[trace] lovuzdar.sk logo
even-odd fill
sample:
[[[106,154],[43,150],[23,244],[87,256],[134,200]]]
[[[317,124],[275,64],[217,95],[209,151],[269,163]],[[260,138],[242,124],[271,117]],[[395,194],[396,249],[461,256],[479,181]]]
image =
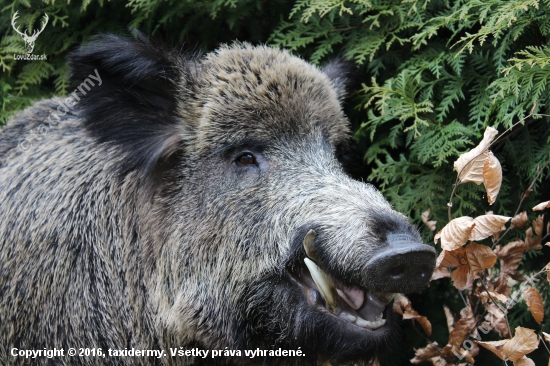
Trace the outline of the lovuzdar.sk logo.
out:
[[[42,32],[45,28],[48,22],[49,18],[45,12],[42,21],[42,27],[39,31],[38,29],[33,30],[32,35],[27,35],[28,28],[23,32],[19,31],[19,26],[16,25],[16,21],[18,17],[18,11],[16,11],[12,18],[11,24],[13,28],[23,39],[25,43],[25,47],[28,55],[14,55],[14,60],[45,60],[47,59],[46,55],[34,55],[32,54],[35,44],[37,38]]]

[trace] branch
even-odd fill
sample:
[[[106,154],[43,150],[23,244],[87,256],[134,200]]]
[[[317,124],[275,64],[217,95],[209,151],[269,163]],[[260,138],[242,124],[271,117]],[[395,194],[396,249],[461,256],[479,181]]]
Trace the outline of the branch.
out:
[[[513,216],[511,217],[515,217],[518,214],[525,199],[530,193],[534,188],[535,185],[537,181],[540,177],[545,168],[550,164],[550,160],[549,160],[540,168],[538,173],[534,180],[531,183],[525,192],[522,193],[520,201],[516,210]],[[501,241],[512,228],[511,224],[502,235],[500,235],[499,239],[494,242],[492,246],[493,250],[497,244]]]

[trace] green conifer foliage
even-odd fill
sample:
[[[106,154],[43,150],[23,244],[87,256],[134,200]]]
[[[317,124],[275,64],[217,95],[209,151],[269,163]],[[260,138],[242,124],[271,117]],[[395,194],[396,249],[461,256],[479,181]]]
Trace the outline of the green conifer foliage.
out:
[[[390,0],[381,1],[361,0],[298,0],[289,16],[272,35],[271,42],[303,54],[315,63],[321,63],[339,53],[359,66],[364,79],[362,87],[355,95],[356,107],[362,110],[362,123],[356,134],[368,138],[363,147],[366,162],[374,165],[369,178],[377,183],[398,210],[418,219],[421,212],[430,207],[437,220],[446,220],[447,204],[455,178],[451,164],[460,154],[478,143],[486,126],[496,127],[502,132],[530,113],[550,114],[550,95],[547,90],[550,65],[548,37],[550,30],[550,2],[535,0],[440,1]],[[550,158],[548,118],[537,116],[516,127],[492,149],[501,158],[507,179],[498,201],[491,207],[484,203],[482,190],[470,185],[458,189],[458,197],[453,202],[453,215],[459,216],[491,209],[506,214],[515,208],[519,195],[536,175],[538,166]]]

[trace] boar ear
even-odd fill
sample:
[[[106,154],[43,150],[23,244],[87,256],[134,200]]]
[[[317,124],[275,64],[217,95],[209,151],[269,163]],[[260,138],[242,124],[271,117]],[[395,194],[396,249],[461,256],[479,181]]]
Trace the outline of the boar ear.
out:
[[[86,128],[99,143],[111,143],[122,149],[122,160],[118,171],[123,175],[136,169],[143,178],[152,171],[158,163],[167,159],[181,147],[181,135],[179,129],[183,128],[176,114],[178,84],[184,82],[190,61],[157,43],[153,43],[139,33],[136,40],[114,35],[102,35],[71,53],[69,59],[72,79],[75,83],[74,90],[69,96],[75,99]]]
[[[340,57],[339,57],[329,62],[329,63],[324,66],[322,70],[329,78],[332,82],[335,89],[340,100],[344,99],[347,95],[348,91],[351,89],[353,77],[357,72],[355,65],[351,62],[347,61]]]

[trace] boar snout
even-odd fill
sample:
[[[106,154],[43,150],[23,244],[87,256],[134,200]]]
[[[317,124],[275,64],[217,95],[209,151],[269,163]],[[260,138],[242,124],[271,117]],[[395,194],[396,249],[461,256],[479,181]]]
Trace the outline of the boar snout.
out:
[[[363,273],[368,288],[378,292],[407,293],[419,292],[424,289],[428,283],[435,267],[436,253],[433,247],[420,243],[410,236],[401,234],[390,234],[387,238],[387,246],[368,261],[364,268]]]

